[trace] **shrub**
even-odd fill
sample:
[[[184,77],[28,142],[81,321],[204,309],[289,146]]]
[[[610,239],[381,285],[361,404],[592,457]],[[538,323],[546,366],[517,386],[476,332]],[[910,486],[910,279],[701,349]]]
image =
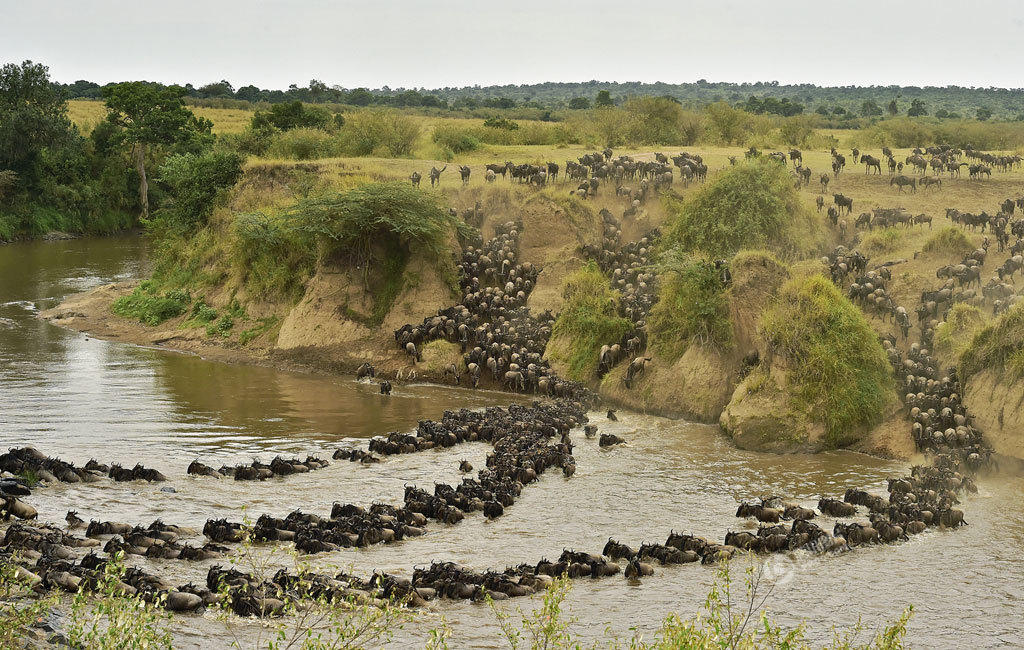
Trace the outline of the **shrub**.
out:
[[[745,138],[751,123],[751,116],[746,112],[731,106],[724,101],[720,101],[705,107],[704,112],[708,124],[709,130],[718,142],[725,145],[743,142]]]
[[[743,248],[765,248],[787,257],[795,257],[808,252],[820,245],[821,233],[820,222],[803,201],[784,165],[768,161],[746,161],[716,173],[709,182],[687,195],[685,199],[667,197],[666,205],[669,215],[665,230],[664,247],[676,247],[685,252],[701,252],[714,257],[727,257]]]
[[[563,294],[565,301],[552,330],[552,337],[566,341],[568,349],[563,358],[568,364],[568,377],[581,382],[591,377],[596,367],[601,346],[619,341],[632,327],[631,321],[617,315],[618,300],[617,293],[612,290],[608,278],[591,262],[568,276],[564,285]]]
[[[964,255],[974,250],[974,247],[966,236],[963,231],[956,227],[951,225],[941,229],[931,235],[924,245],[923,250],[929,253],[937,253],[950,254],[956,256]]]
[[[304,128],[297,128],[274,135],[267,149],[267,156],[299,160],[308,160],[335,156],[341,154],[341,148],[335,138],[326,132],[318,129]]]
[[[685,111],[679,103],[671,98],[645,96],[629,99],[624,106],[625,111],[632,117],[627,138],[631,143],[639,145],[654,145],[661,144],[685,146],[695,144],[702,133],[703,129],[700,118],[695,114]]]
[[[762,316],[761,332],[773,353],[785,359],[790,372],[789,381],[791,392],[814,418],[824,424],[827,442],[835,446],[842,445],[858,432],[878,423],[889,400],[892,386],[891,367],[875,333],[863,314],[823,275],[792,279],[781,288],[777,301]]]
[[[459,154],[478,149],[480,146],[480,141],[472,135],[470,130],[453,125],[447,124],[443,124],[436,127],[432,135],[432,141],[442,147],[445,147],[455,154]]]
[[[303,128],[326,129],[332,122],[332,116],[324,107],[308,106],[299,101],[278,103],[271,105],[268,111],[256,111],[253,115],[251,121],[251,128],[255,130],[274,128],[285,131],[297,128]]]
[[[1008,373],[1011,380],[1024,377],[1024,303],[1017,303],[994,322],[976,333],[960,357],[958,367],[960,378],[964,380],[977,373],[988,369]]]
[[[502,129],[510,131],[514,131],[519,129],[519,124],[513,121],[503,117],[492,117],[485,120],[483,124],[485,127],[497,129]]]
[[[340,131],[341,146],[345,153],[352,156],[365,156],[398,157],[411,155],[420,133],[419,123],[413,118],[393,110],[373,109],[352,113],[347,119]]]
[[[151,603],[138,596],[125,596],[122,579],[126,570],[120,552],[104,564],[103,573],[99,576],[94,597],[81,590],[75,596],[72,602],[68,639],[71,647],[104,649],[111,648],[137,649],[172,648],[172,635],[168,626],[171,615],[160,607],[165,596],[160,595]]]
[[[448,237],[459,227],[465,228],[464,224],[450,215],[437,196],[416,189],[406,182],[369,183],[342,193],[330,194],[302,200],[285,214],[286,222],[298,232],[316,242],[323,257],[347,256],[357,263],[365,263],[371,259],[373,247],[396,241],[403,247],[418,246],[439,260],[449,257],[445,245]]]
[[[660,276],[659,298],[649,315],[652,347],[660,353],[672,359],[679,358],[692,341],[720,348],[726,347],[731,343],[732,334],[728,303],[720,275],[711,263],[703,260],[687,260],[667,268]]]
[[[112,305],[112,311],[119,316],[136,320],[146,325],[155,326],[171,318],[177,317],[185,312],[191,301],[187,292],[180,290],[168,291],[161,295],[155,289],[151,282],[143,282],[131,294],[118,298]]]
[[[154,220],[162,220],[168,225],[188,231],[194,230],[206,223],[218,197],[223,191],[236,183],[242,172],[242,158],[234,153],[210,151],[200,154],[182,154],[169,157],[158,170],[158,180],[168,191],[168,200],[154,216]]]

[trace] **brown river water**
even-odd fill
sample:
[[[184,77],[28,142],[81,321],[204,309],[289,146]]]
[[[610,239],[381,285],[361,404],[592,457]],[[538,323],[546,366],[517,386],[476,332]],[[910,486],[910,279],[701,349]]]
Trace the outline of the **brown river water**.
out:
[[[405,484],[458,483],[461,458],[481,467],[489,445],[473,443],[451,449],[390,457],[376,466],[334,461],[327,469],[259,483],[187,477],[185,467],[196,457],[211,465],[311,453],[327,458],[336,447],[391,430],[412,430],[420,419],[439,418],[444,409],[509,404],[513,395],[424,385],[399,385],[389,398],[349,378],[298,374],[251,366],[221,364],[171,352],[97,340],[38,320],[35,314],[68,294],[106,282],[136,277],[144,265],[145,249],[136,237],[0,245],[0,449],[27,444],[80,465],[90,458],[157,468],[170,478],[167,483],[60,485],[37,490],[29,500],[44,521],[59,522],[70,507],[89,517],[146,524],[155,518],[200,528],[208,517],[283,516],[295,508],[326,515],[334,501],[367,504],[375,498],[400,504]],[[570,480],[549,471],[497,520],[487,521],[477,512],[451,528],[432,524],[427,535],[392,544],[305,557],[313,569],[345,568],[366,576],[374,569],[409,575],[415,565],[446,559],[484,570],[556,556],[566,547],[598,553],[609,536],[637,547],[643,540],[662,542],[672,528],[721,540],[726,531],[747,526],[734,516],[737,500],[775,492],[806,505],[854,486],[884,492],[884,478],[905,473],[907,465],[848,452],[778,456],[741,451],[708,426],[620,411],[618,423],[592,412],[599,429],[624,436],[629,444],[604,451],[575,431],[577,472]],[[915,607],[909,637],[913,647],[1022,647],[1024,637],[1024,478],[1004,474],[980,478],[980,493],[966,498],[963,506],[969,526],[953,531],[930,530],[901,545],[863,548],[841,556],[775,555],[770,560],[775,586],[768,608],[781,623],[807,622],[812,641],[828,642],[832,628],[863,622],[866,636],[909,604]],[[620,577],[575,580],[567,605],[574,629],[588,644],[611,634],[625,640],[637,632],[649,639],[670,611],[689,617],[699,611],[714,576],[712,567],[688,565],[662,568],[635,587]],[[397,634],[393,647],[423,647],[429,629],[444,620],[452,627],[451,647],[502,647],[494,617],[485,604],[434,600]],[[213,614],[175,618],[175,647],[226,648],[231,640]],[[133,559],[175,583],[202,582],[210,564]],[[515,598],[502,606],[527,610],[538,602]]]

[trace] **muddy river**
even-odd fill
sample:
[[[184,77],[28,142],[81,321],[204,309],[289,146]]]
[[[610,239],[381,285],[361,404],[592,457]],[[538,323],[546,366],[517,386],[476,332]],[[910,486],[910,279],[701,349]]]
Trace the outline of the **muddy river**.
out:
[[[90,517],[146,524],[155,518],[200,528],[208,517],[240,518],[265,512],[282,517],[295,508],[326,515],[334,501],[368,504],[374,498],[400,504],[404,484],[458,483],[461,458],[481,467],[489,445],[473,443],[451,449],[390,457],[376,466],[336,461],[321,471],[258,483],[187,477],[184,468],[196,457],[213,466],[284,454],[329,456],[337,446],[393,430],[411,430],[421,418],[439,418],[444,409],[510,403],[509,394],[401,384],[389,398],[354,380],[208,362],[189,355],[102,341],[44,323],[35,314],[63,296],[101,283],[138,276],[146,253],[138,237],[0,245],[0,449],[27,444],[80,465],[91,458],[157,468],[170,478],[163,484],[62,484],[36,491],[30,499],[44,521],[61,522],[68,507]],[[672,528],[717,539],[746,525],[734,516],[737,500],[771,492],[814,506],[820,495],[840,495],[849,486],[864,486],[883,493],[885,477],[905,473],[904,465],[849,452],[780,457],[737,450],[712,427],[624,412],[614,423],[593,412],[601,430],[622,435],[630,444],[604,451],[575,431],[577,472],[570,480],[549,471],[500,518],[488,522],[477,512],[453,527],[433,525],[426,535],[392,544],[305,557],[313,569],[348,568],[364,574],[375,568],[408,575],[414,565],[449,559],[481,570],[556,557],[565,546],[598,553],[609,536],[635,546],[645,540],[662,542]],[[850,626],[860,618],[869,631],[914,604],[909,636],[915,647],[1021,647],[1024,635],[1024,479],[1006,474],[979,478],[980,493],[967,498],[963,507],[969,526],[955,531],[930,530],[901,545],[863,548],[842,556],[776,555],[771,558],[775,589],[768,606],[780,622],[807,621],[812,640],[828,641],[832,626]],[[575,630],[588,642],[613,634],[626,639],[636,630],[649,638],[670,611],[690,616],[700,608],[715,573],[707,566],[658,567],[656,575],[633,587],[620,577],[575,581],[568,603]],[[485,604],[435,600],[395,637],[394,647],[423,647],[427,632],[444,618],[452,628],[451,647],[502,647],[494,617]],[[175,647],[226,647],[231,639],[212,614],[175,618]],[[209,564],[132,558],[176,583],[204,580]],[[514,599],[509,608],[536,606],[530,599]]]

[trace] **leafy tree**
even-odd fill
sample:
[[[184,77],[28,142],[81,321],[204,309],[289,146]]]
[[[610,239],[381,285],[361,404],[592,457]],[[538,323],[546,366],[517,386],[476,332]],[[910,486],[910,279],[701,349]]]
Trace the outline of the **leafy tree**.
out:
[[[879,116],[883,114],[882,108],[873,100],[866,100],[861,104],[860,111],[860,116],[867,117]]]
[[[358,88],[348,92],[346,99],[347,103],[357,106],[367,106],[373,102],[374,98],[372,94],[365,88]]]
[[[824,105],[820,105],[815,109],[815,113],[825,116],[830,116],[830,111],[828,107]]]
[[[705,113],[709,121],[712,130],[717,132],[719,139],[726,145],[740,142],[744,135],[750,118],[741,110],[720,101],[705,107]]]
[[[256,111],[251,120],[251,127],[256,130],[274,128],[285,131],[297,128],[325,128],[331,119],[330,114],[322,107],[308,107],[298,100],[292,102],[273,104],[268,111]]]
[[[993,116],[993,112],[988,107],[984,107],[984,106],[977,109],[976,116],[979,121],[986,121]]]
[[[154,82],[136,81],[109,85],[102,89],[108,112],[107,120],[121,128],[120,137],[124,143],[131,145],[132,158],[139,177],[139,197],[143,219],[149,216],[148,183],[146,169],[147,148],[168,147],[187,139],[195,133],[209,133],[212,125],[208,120],[200,120],[185,107],[183,100],[185,89],[178,85],[167,86]]]
[[[607,90],[601,90],[596,94],[594,105],[598,108],[606,108],[614,105],[610,92]]]
[[[890,116],[895,116],[899,114],[899,108],[895,98],[888,103],[886,110]]]
[[[589,99],[585,97],[574,97],[568,101],[568,108],[572,110],[585,110],[591,108],[591,103]]]
[[[63,94],[49,79],[48,68],[43,65],[26,61],[19,65],[11,63],[0,68],[0,170],[6,169],[14,172],[22,186],[29,188],[37,187],[40,180],[40,168],[45,149],[53,147],[75,135],[74,129],[66,114],[67,106]]]
[[[242,158],[236,153],[209,151],[198,155],[190,153],[170,156],[158,170],[157,179],[168,191],[169,200],[156,214],[157,218],[174,227],[188,231],[204,224],[212,211],[216,199],[221,191],[234,185],[242,174]]]
[[[225,80],[208,84],[200,87],[195,94],[202,98],[229,98],[234,97],[235,92],[232,84]]]
[[[927,115],[927,110],[922,99],[913,99],[911,105],[907,112],[907,116],[914,117]]]
[[[241,87],[236,91],[235,96],[238,99],[252,102],[256,102],[260,100],[263,92],[256,86],[252,85],[247,85],[242,87]]]

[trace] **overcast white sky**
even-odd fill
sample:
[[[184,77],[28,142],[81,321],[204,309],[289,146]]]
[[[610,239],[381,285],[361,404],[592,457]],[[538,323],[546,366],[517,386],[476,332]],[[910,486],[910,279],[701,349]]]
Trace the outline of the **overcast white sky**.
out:
[[[1024,4],[1017,0],[803,0],[617,0],[473,0],[160,0],[0,0],[0,62],[40,61],[50,66],[53,79],[64,82],[87,79],[101,83],[136,79],[199,84],[226,79],[238,86],[252,83],[265,88],[285,88],[291,83],[305,84],[312,78],[343,87],[428,87],[591,80],[688,82],[777,80],[781,83],[943,85],[1024,87]]]

